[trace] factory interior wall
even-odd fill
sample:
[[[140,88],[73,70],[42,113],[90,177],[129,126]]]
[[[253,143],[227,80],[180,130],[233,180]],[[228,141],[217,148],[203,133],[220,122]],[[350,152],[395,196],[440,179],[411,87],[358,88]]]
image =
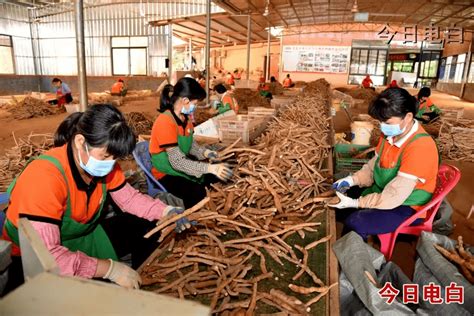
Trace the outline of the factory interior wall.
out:
[[[469,101],[474,102],[474,83],[466,83],[464,90],[463,95],[461,95],[462,89],[460,83],[444,82],[438,82],[436,86],[437,90],[442,92],[457,96]],[[445,57],[458,55],[468,53],[471,47],[471,52],[474,52],[474,46],[471,45],[471,43],[474,39],[474,34],[472,33],[465,32],[464,37],[464,41],[462,44],[456,43],[450,43],[445,45],[442,56]],[[466,64],[464,71],[467,71],[471,64],[467,63]]]
[[[376,33],[366,32],[348,32],[346,33],[314,33],[308,34],[288,35],[283,37],[282,44],[283,46],[288,45],[302,45],[325,46],[352,46],[352,41],[356,39],[365,40],[379,40]],[[328,82],[334,86],[347,85],[348,83],[349,69],[349,62],[348,64],[348,68],[346,73],[338,73],[290,72],[286,72],[283,70],[280,74],[280,81],[289,73],[293,81],[312,81],[321,78],[325,78]]]
[[[238,45],[222,48],[224,49],[215,49],[223,53],[225,50],[226,57],[222,57],[222,65],[224,69],[231,72],[236,68],[241,68],[246,69],[247,59],[247,45]],[[252,44],[250,52],[250,73],[251,77],[259,76],[264,69],[264,63],[267,52],[267,43],[260,43],[256,44]],[[271,76],[278,76],[280,46],[280,42],[272,42],[270,48],[271,59],[270,70]],[[278,58],[274,59],[276,55]]]
[[[23,94],[33,91],[48,92],[52,92],[51,81],[55,76],[36,76],[4,75],[0,75],[0,95]],[[124,80],[129,90],[150,90],[155,91],[165,78],[163,77],[123,77]],[[87,78],[88,92],[102,92],[110,89],[113,83],[120,77],[106,76],[88,76]],[[69,85],[73,93],[78,93],[79,89],[79,80],[77,76],[58,76],[61,80]]]

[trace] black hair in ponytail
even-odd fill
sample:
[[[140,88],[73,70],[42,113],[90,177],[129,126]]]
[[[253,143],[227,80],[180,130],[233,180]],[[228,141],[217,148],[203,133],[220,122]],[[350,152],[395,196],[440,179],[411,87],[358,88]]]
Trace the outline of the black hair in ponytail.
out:
[[[173,110],[174,105],[178,98],[187,98],[191,100],[203,100],[206,96],[206,92],[200,85],[197,81],[191,78],[181,78],[174,87],[169,84],[165,86],[161,94],[160,99],[160,105],[159,112],[163,112],[167,110]]]
[[[118,109],[111,105],[107,104],[97,104],[90,107],[83,113],[79,112],[71,114],[59,125],[54,137],[54,147],[61,146],[72,141],[73,137],[78,134],[84,135],[87,144],[93,147],[107,147],[107,153],[111,155],[115,158],[122,158],[132,153],[136,143],[136,138],[131,128],[127,123],[123,115]]]

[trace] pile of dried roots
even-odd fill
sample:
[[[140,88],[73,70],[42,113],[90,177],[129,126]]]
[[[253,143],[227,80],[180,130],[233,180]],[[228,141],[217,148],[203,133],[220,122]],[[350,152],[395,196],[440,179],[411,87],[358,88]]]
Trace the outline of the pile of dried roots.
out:
[[[12,114],[14,118],[20,120],[38,117],[43,117],[65,112],[65,108],[51,105],[44,101],[30,96],[26,96],[23,100],[19,101],[14,97],[12,97],[12,102],[7,110]]]
[[[318,247],[332,238],[325,231],[324,221],[327,208],[322,202],[328,199],[322,192],[327,191],[331,172],[326,164],[330,156],[329,134],[330,130],[328,111],[330,100],[312,95],[300,97],[268,125],[267,131],[254,147],[234,148],[236,142],[220,153],[221,157],[235,160],[233,183],[214,185],[207,198],[198,205],[178,216],[161,220],[157,228],[148,235],[161,231],[159,247],[140,270],[145,285],[155,292],[198,301],[210,305],[213,312],[222,315],[241,312],[251,315],[268,312],[282,312],[293,315],[314,314],[320,306],[316,304],[337,283],[329,284],[315,272],[324,273],[326,266],[324,247]],[[183,216],[198,222],[196,228],[183,235],[174,235],[175,221]]]
[[[31,134],[25,139],[21,138],[17,139],[13,135],[16,145],[7,151],[0,159],[0,192],[4,192],[13,180],[22,170],[30,158],[37,156],[50,149],[53,145],[53,134]]]

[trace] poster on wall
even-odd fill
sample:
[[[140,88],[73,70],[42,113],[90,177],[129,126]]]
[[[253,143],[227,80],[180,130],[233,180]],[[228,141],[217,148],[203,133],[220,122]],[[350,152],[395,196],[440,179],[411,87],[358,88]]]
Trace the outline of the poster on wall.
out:
[[[312,72],[335,73],[347,73],[349,64],[351,46],[283,46],[283,52],[282,56],[284,72]]]

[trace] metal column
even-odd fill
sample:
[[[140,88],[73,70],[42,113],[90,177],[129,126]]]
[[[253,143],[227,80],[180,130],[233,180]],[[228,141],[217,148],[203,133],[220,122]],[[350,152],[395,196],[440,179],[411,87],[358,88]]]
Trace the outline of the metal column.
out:
[[[268,25],[268,35],[267,52],[266,69],[266,81],[269,81],[270,79],[270,42],[271,38],[270,25]]]
[[[207,0],[206,3],[206,36],[205,55],[206,85],[206,105],[209,104],[209,100],[210,78],[210,46],[211,24],[211,0]]]
[[[86,71],[85,50],[84,27],[83,0],[75,0],[75,24],[76,38],[77,60],[78,77],[79,81],[80,96],[79,111],[83,112],[86,111],[88,103],[87,86]]]
[[[249,80],[250,72],[250,51],[251,33],[251,17],[250,12],[248,16],[247,27],[247,54],[246,73],[246,79]]]
[[[194,70],[192,66],[193,65],[192,48],[192,38],[189,38],[189,44],[188,42],[189,46],[189,70],[192,71]]]
[[[470,69],[471,62],[472,56],[472,40],[469,45],[469,49],[466,55],[466,57],[464,65],[465,65],[464,74],[461,81],[461,88],[459,97],[462,98],[464,97],[465,90],[467,82]]]
[[[171,85],[172,75],[172,74],[173,68],[172,70],[173,51],[173,46],[172,42],[173,36],[172,27],[172,23],[168,24],[168,68],[168,81]]]

